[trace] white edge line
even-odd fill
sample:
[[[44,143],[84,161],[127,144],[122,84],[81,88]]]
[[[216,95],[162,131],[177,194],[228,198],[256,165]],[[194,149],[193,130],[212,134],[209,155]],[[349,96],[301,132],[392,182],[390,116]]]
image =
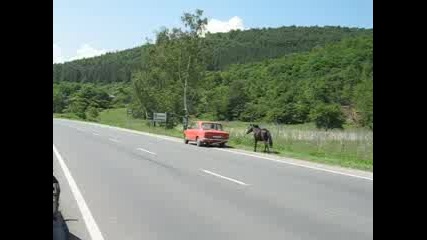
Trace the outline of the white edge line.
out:
[[[239,152],[227,150],[225,149],[215,149],[218,150],[232,153],[237,154],[254,157],[263,159],[280,163],[292,165],[300,167],[303,167],[316,170],[332,173],[342,175],[358,178],[364,179],[368,180],[373,181],[373,178],[366,177],[357,175],[350,174],[332,170],[327,169],[313,166],[310,166],[302,164],[288,162],[281,160],[274,159],[262,156],[258,156],[256,155]]]
[[[103,236],[92,215],[77,185],[70,172],[63,159],[54,145],[53,146],[53,151],[60,164],[61,167],[67,180],[71,190],[78,205],[82,215],[88,231],[90,235],[92,240],[104,240]]]
[[[156,155],[156,153],[152,152],[149,151],[142,148],[137,148],[137,150],[138,150],[149,153],[149,154]]]
[[[215,150],[223,151],[238,154],[254,157],[263,159],[280,163],[282,163],[312,169],[336,174],[363,179],[373,181],[373,178],[366,177],[357,175],[349,174],[341,172],[318,167],[310,166],[302,164],[292,163],[281,160],[278,160],[261,156],[254,155],[245,153],[237,152],[224,149],[219,149],[215,148]],[[92,125],[106,128],[118,130],[131,133],[155,137],[175,142],[179,142],[181,141],[175,139],[154,134],[147,133],[134,130],[126,129],[118,127],[111,126],[95,123],[78,121],[76,120],[63,119],[57,118],[59,120],[77,122],[79,123]]]
[[[226,177],[221,175],[204,169],[199,169],[202,171],[208,174],[224,179],[231,181],[238,184],[246,186],[250,184],[247,184],[238,180],[232,178]]]
[[[161,139],[167,140],[175,142],[182,142],[178,140],[171,137],[164,136],[148,133],[134,130],[117,127],[100,124],[96,123],[88,122],[84,122],[75,120],[63,119],[59,119],[57,120],[67,121],[78,122],[78,123],[91,125],[105,128],[117,130],[121,131],[135,134],[148,136],[155,137]]]

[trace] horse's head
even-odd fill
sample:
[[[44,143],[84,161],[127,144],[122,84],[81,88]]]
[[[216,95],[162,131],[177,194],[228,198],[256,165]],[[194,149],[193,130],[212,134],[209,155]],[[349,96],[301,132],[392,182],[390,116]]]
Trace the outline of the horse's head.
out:
[[[246,131],[246,134],[248,134],[252,132],[253,130],[253,125],[251,125],[253,124],[249,125]]]
[[[247,129],[246,134],[248,134],[254,131],[255,128],[259,128],[258,125],[252,124],[251,123]]]

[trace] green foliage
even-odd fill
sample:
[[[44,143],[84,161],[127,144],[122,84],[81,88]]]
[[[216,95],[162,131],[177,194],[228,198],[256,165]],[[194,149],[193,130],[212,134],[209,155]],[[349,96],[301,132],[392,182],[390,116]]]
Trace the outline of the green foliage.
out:
[[[200,37],[207,21],[202,16],[202,10],[182,16],[184,28],[163,29],[157,33],[156,42],[133,49],[114,53],[109,53],[98,57],[54,65],[53,112],[58,113],[73,113],[82,118],[94,118],[95,110],[100,111],[111,108],[127,108],[132,110],[132,116],[136,118],[150,118],[151,112],[166,112],[173,113],[177,121],[181,121],[185,107],[191,115],[212,120],[243,121],[263,121],[290,124],[299,124],[314,121],[319,127],[328,129],[341,126],[346,117],[350,124],[373,128],[373,30],[335,27],[288,27],[261,29],[212,34],[206,33],[205,37]]]
[[[300,53],[309,51],[315,48],[320,48],[330,43],[335,43],[340,41],[345,38],[349,38],[361,36],[372,36],[373,29],[366,29],[339,27],[305,27],[287,26],[289,27],[272,28],[252,29],[243,31],[237,30],[225,33],[206,34],[205,40],[206,42],[203,46],[203,51],[213,54],[207,63],[208,70],[223,70],[232,64],[243,64],[281,57],[294,53]],[[140,71],[142,67],[147,61],[147,53],[150,48],[150,43],[145,45],[123,51],[108,53],[101,56],[53,65],[53,82],[57,83],[61,81],[65,81],[87,83],[105,83],[130,82],[132,73]],[[201,18],[197,21],[204,21]]]
[[[343,125],[345,121],[341,110],[339,105],[335,104],[319,104],[315,107],[314,107],[310,113],[310,116],[311,120],[315,122],[317,128],[321,128],[327,130],[335,128],[343,128]]]
[[[171,112],[180,115],[184,115],[187,109],[190,110],[194,109],[194,104],[198,99],[198,94],[195,90],[203,77],[205,71],[206,61],[209,55],[202,47],[206,46],[205,39],[199,36],[207,23],[207,19],[202,17],[202,10],[196,10],[195,14],[185,13],[181,19],[186,29],[177,28],[169,29],[163,29],[157,33],[156,44],[149,47],[147,57],[147,62],[143,66],[142,70],[133,74],[136,76],[132,79],[133,87],[134,104],[138,105],[148,114],[154,112]]]
[[[355,104],[357,108],[361,115],[361,118],[360,123],[362,126],[366,126],[373,130],[373,82],[372,78],[366,78],[360,83],[356,86],[355,100]]]
[[[274,141],[274,150],[279,155],[338,165],[372,171],[373,153],[373,133],[364,129],[353,129],[322,131],[315,128],[314,124],[288,125],[261,123],[259,125],[266,128],[271,131]],[[182,125],[175,126],[172,130],[161,127],[152,127],[148,121],[127,116],[126,109],[122,109],[109,109],[101,112],[98,118],[98,122],[105,124],[133,129],[148,132],[172,136],[182,138]],[[248,123],[238,122],[228,122],[222,122],[225,129],[230,132],[230,141],[227,145],[237,148],[253,151],[253,136],[244,134]],[[211,120],[208,114],[204,114],[201,118]]]
[[[99,115],[98,109],[97,108],[93,106],[89,106],[86,111],[86,115],[88,120],[95,121]]]
[[[59,89],[54,87],[53,92],[53,112],[58,113],[62,113],[65,107],[65,98],[63,94]]]
[[[245,91],[245,82],[242,80],[236,80],[231,83],[229,91],[229,93],[225,95],[228,96],[227,104],[226,117],[227,120],[239,119],[245,107],[246,103],[249,99]]]
[[[101,87],[90,84],[83,84],[62,82],[54,85],[53,90],[53,113],[65,113],[74,115],[81,119],[86,119],[93,120],[97,118],[99,109],[106,109],[111,107],[111,96]]]

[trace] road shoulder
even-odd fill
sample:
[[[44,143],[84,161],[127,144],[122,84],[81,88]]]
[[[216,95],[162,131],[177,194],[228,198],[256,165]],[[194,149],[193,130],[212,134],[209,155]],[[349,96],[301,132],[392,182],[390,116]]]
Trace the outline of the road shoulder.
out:
[[[221,151],[225,151],[229,152],[233,154],[239,154],[249,156],[256,158],[261,159],[272,161],[279,163],[288,164],[301,167],[322,171],[343,175],[360,178],[373,181],[373,172],[366,171],[324,164],[311,161],[292,158],[285,157],[262,153],[257,153],[244,150],[240,149],[228,149],[216,148],[216,150]],[[162,139],[179,143],[182,143],[182,139],[174,137],[167,136],[144,132],[118,127],[97,123],[74,120],[58,118],[53,118],[59,121],[67,122],[71,122],[90,125],[105,128],[136,134],[144,135]]]

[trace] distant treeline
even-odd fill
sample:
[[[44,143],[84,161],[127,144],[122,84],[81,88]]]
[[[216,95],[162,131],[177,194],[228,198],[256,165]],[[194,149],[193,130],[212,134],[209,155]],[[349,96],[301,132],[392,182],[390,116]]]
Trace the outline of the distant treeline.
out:
[[[208,49],[212,54],[205,67],[205,73],[192,87],[188,97],[189,113],[201,118],[216,120],[265,121],[290,124],[302,123],[314,121],[320,127],[329,128],[340,127],[347,121],[353,124],[373,128],[373,30],[335,27],[283,27],[275,29],[257,29],[216,34],[208,34],[204,40]],[[182,88],[177,79],[165,77],[165,82],[150,85],[145,79],[146,74],[143,69],[151,46],[145,45],[138,48],[63,64],[55,64],[53,68],[54,74],[54,112],[61,113],[66,112],[73,113],[82,118],[96,118],[98,112],[103,109],[126,106],[133,110],[134,117],[147,117],[147,111],[141,107],[141,99],[147,99],[152,107],[149,111],[172,112],[178,115],[183,115]],[[156,93],[146,98],[138,96],[134,89],[142,89]],[[136,82],[143,85],[135,88]]]
[[[345,38],[369,35],[372,36],[374,30],[370,29],[349,28],[343,27],[299,27],[292,26],[288,27],[255,29],[243,31],[237,30],[225,33],[206,34],[206,38],[209,43],[205,45],[213,54],[210,62],[207,67],[208,70],[223,70],[226,66],[237,63],[242,64],[280,57],[293,53],[307,52],[316,47],[322,47],[327,44],[337,42]],[[57,83],[61,81],[92,83],[102,83],[131,82],[131,73],[139,70],[144,60],[145,52],[150,45],[144,45],[136,48],[107,54],[97,57],[53,65],[53,82]]]

